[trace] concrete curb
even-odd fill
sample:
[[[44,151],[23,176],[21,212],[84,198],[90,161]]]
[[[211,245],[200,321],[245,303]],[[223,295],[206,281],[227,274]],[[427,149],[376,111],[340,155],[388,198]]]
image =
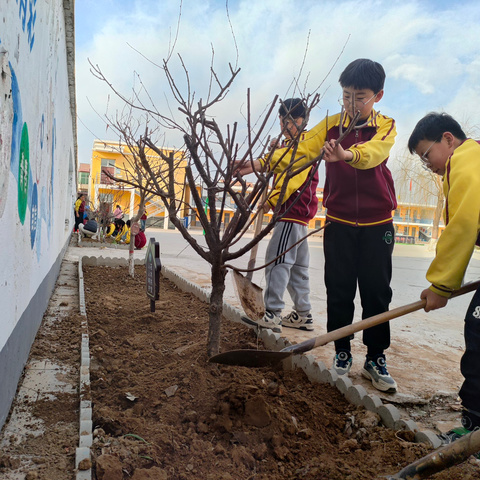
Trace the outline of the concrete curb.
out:
[[[301,354],[290,357],[282,362],[285,370],[301,368],[312,382],[327,383],[337,388],[351,405],[360,406],[379,415],[384,425],[390,429],[412,431],[415,435],[415,441],[419,443],[425,443],[435,448],[440,447],[440,441],[434,433],[428,431],[422,432],[414,421],[410,419],[402,419],[399,410],[392,404],[384,404],[377,395],[368,395],[363,386],[353,384],[350,378],[340,376],[333,370],[327,369],[324,363],[316,360],[312,355]],[[76,465],[77,469],[81,460],[88,459],[91,466],[91,460],[90,450],[93,440],[93,431],[89,373],[90,357],[88,349],[88,327],[84,291],[82,265],[103,266],[128,266],[128,258],[120,257],[103,257],[83,256],[79,261],[79,285],[80,311],[85,317],[85,325],[82,337],[82,360],[80,380],[81,396],[80,421],[80,441],[76,453]],[[209,303],[210,289],[202,288],[162,265],[161,271],[163,276],[173,282],[177,287],[186,292],[191,293],[204,302]],[[277,351],[291,345],[289,341],[268,329],[262,329],[258,334],[268,349]],[[235,322],[241,322],[242,312],[224,301],[223,308],[223,315],[229,320]],[[91,480],[91,470],[78,470],[76,480]],[[135,265],[143,265],[145,260],[136,258]]]
[[[91,448],[93,441],[92,407],[90,385],[90,361],[88,325],[85,300],[83,269],[83,260],[81,257],[78,262],[79,296],[79,307],[80,313],[83,317],[81,323],[82,331],[81,354],[80,377],[80,386],[79,390],[80,396],[79,421],[79,445],[76,449],[75,465],[76,471],[76,480],[91,480],[92,476],[91,465]]]

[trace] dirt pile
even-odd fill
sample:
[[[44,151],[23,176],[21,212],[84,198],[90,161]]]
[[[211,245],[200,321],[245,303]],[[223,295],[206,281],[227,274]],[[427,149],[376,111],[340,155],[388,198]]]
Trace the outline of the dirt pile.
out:
[[[429,451],[427,447],[413,443],[410,433],[392,431],[380,426],[378,416],[350,405],[336,389],[327,385],[310,383],[302,371],[289,372],[224,366],[208,363],[206,344],[208,325],[208,307],[193,296],[183,292],[162,277],[160,288],[160,299],[153,314],[145,292],[145,269],[137,266],[135,279],[129,277],[126,268],[84,267],[87,308],[90,333],[92,397],[94,408],[94,465],[97,480],[144,479],[329,479],[373,479],[396,472]],[[225,321],[222,327],[222,350],[262,347],[251,329]],[[477,464],[466,463],[432,477],[443,480],[457,478],[469,479],[480,478]]]

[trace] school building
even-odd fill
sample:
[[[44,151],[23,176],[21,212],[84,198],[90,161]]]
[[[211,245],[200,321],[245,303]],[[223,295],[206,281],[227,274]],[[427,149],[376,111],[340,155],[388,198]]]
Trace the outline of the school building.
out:
[[[86,164],[82,164],[78,174],[78,184],[87,192],[94,209],[98,207],[100,203],[106,203],[113,211],[116,204],[120,204],[127,218],[132,217],[138,209],[139,199],[138,192],[126,186],[120,187],[105,174],[106,170],[117,177],[125,176],[125,170],[131,170],[131,166],[127,160],[131,154],[127,145],[111,141],[95,140],[92,152],[91,170],[89,173]],[[419,203],[408,203],[399,201],[393,217],[396,236],[396,242],[401,243],[424,243],[431,240],[436,206]],[[184,197],[185,205],[180,213],[186,226],[192,228],[201,228],[196,208],[189,206],[191,196],[189,187],[185,181],[185,169],[178,169],[176,184],[183,187],[177,187],[178,198]],[[152,198],[147,203],[147,226],[169,229],[175,228],[168,220],[168,214],[159,198]],[[310,222],[309,226],[311,230],[324,227],[326,219],[326,212],[322,205],[323,195],[323,188],[317,188],[317,194],[319,201],[317,214]],[[227,194],[222,216],[222,223],[224,227],[232,220],[236,207],[232,198]],[[206,193],[202,185],[197,185],[196,189],[203,200],[203,208],[208,211],[208,203]],[[149,157],[155,162],[162,162],[154,152],[149,152]],[[263,216],[265,226],[271,220],[272,211]],[[442,232],[445,227],[441,219],[438,234]],[[220,211],[221,201],[219,197],[216,207]],[[184,152],[176,152],[176,155],[182,156]],[[322,236],[322,231],[317,234]]]
[[[138,211],[140,200],[139,192],[133,187],[125,183],[117,182],[111,178],[108,174],[120,179],[127,180],[135,175],[135,152],[125,143],[115,141],[95,140],[92,151],[90,170],[86,176],[84,171],[79,172],[78,185],[87,185],[88,201],[94,211],[102,207],[111,213],[115,209],[116,205],[120,205],[125,215],[124,219],[132,218]],[[175,228],[168,220],[168,213],[159,197],[150,196],[146,202],[147,226],[154,226],[158,228]],[[173,152],[176,163],[175,176],[175,196],[180,205],[189,203],[189,191],[184,189],[186,160],[182,151],[177,151],[161,149],[167,155]],[[165,163],[155,151],[147,148],[146,155],[152,169],[161,169]],[[186,207],[183,206],[179,216],[183,217],[187,215]],[[161,188],[163,182],[159,182]]]

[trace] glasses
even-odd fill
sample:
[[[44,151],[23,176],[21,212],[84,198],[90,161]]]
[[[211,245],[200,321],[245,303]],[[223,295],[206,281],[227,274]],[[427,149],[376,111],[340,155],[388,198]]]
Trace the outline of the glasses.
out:
[[[374,95],[367,99],[367,100],[355,98],[355,95],[353,95],[355,105],[359,110],[366,105],[374,98],[378,95],[374,93]],[[344,108],[346,104],[351,105],[352,101],[349,97],[345,97],[345,95],[341,95],[338,99],[339,104]]]
[[[422,165],[425,169],[429,169],[432,165],[428,158],[428,154],[430,150],[433,146],[439,140],[436,140],[431,143],[431,144],[423,154],[419,156],[422,163]]]

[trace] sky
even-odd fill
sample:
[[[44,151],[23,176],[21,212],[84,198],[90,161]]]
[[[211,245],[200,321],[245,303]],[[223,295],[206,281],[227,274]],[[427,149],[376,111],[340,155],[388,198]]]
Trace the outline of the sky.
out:
[[[316,125],[327,113],[332,114],[339,112],[338,100],[341,91],[338,81],[341,71],[356,58],[369,58],[382,64],[386,72],[385,93],[375,109],[395,119],[398,133],[389,164],[394,171],[397,160],[405,156],[408,138],[418,120],[430,111],[443,111],[455,116],[470,137],[480,138],[480,45],[478,38],[480,27],[480,5],[479,1],[407,0],[366,0],[356,1],[305,0],[301,2],[290,0],[222,0],[81,0],[76,2],[76,73],[79,163],[89,163],[94,139],[117,140],[105,117],[125,114],[123,104],[108,86],[92,74],[89,62],[99,67],[117,91],[131,99],[133,89],[143,88],[143,101],[152,100],[159,111],[173,117],[180,125],[184,122],[161,66],[167,57],[170,70],[182,95],[195,91],[195,101],[208,99],[210,69],[212,65],[220,80],[225,82],[229,77],[229,64],[241,68],[224,101],[212,112],[223,131],[235,122],[239,123],[239,140],[245,138],[247,92],[249,88],[251,103],[251,118],[258,121],[277,94],[281,98],[304,96],[317,91],[322,98],[311,114],[309,126]],[[174,148],[182,147],[182,136],[177,131],[160,127],[162,145]],[[278,136],[279,130],[276,114],[269,124],[269,133]],[[184,78],[188,70],[189,84]]]

